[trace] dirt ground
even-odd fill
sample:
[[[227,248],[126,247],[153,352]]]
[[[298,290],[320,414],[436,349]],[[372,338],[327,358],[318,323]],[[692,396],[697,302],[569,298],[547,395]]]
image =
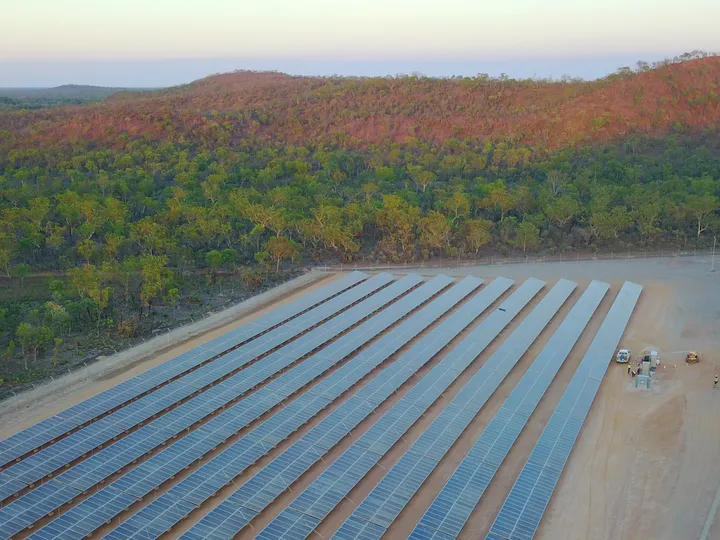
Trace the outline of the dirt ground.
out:
[[[699,258],[678,260],[662,259],[505,265],[415,270],[428,276],[441,273],[457,277],[472,275],[488,278],[503,276],[515,279],[518,285],[528,276],[547,280],[545,294],[559,277],[570,278],[581,285],[502,384],[389,530],[386,538],[405,538],[521,377],[592,278],[608,282],[613,286],[558,374],[468,522],[460,538],[484,538],[523,465],[624,280],[640,283],[646,287],[621,344],[638,354],[646,347],[658,348],[663,362],[651,389],[635,389],[625,367],[612,362],[535,538],[543,540],[614,539],[631,540],[659,539],[663,540],[720,538],[720,460],[716,459],[720,443],[720,391],[712,388],[713,375],[720,374],[720,272],[709,273],[709,261]],[[279,305],[275,304],[253,312],[118,373],[114,373],[78,390],[8,414],[1,411],[0,438],[8,435],[241,324]],[[407,433],[380,463],[389,469],[536,304],[542,294],[530,304]],[[368,418],[293,486],[293,493],[282,494],[240,537],[252,538],[377,419],[378,413]],[[376,374],[377,370],[275,449],[203,507],[167,537],[179,535],[328,414]],[[318,534],[327,539],[385,474],[376,466],[318,528]],[[415,383],[411,380],[381,406],[379,413],[394,405]],[[476,325],[477,321],[420,372],[423,376]],[[683,351],[696,348],[703,357],[699,365],[685,365]],[[329,277],[282,299],[283,303],[328,282]]]

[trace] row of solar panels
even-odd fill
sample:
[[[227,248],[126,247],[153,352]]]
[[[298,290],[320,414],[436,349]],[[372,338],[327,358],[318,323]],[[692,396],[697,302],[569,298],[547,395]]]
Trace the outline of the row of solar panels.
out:
[[[109,389],[15,435],[0,442],[0,468],[27,454],[122,405],[127,403],[195,368],[227,350],[240,346],[294,319],[315,307],[330,300],[369,277],[359,272],[353,272],[328,285],[305,295],[293,302],[196,348]]]
[[[535,533],[587,415],[609,364],[608,360],[614,353],[642,291],[642,287],[632,283],[625,283],[574,375],[500,511],[487,536],[488,540],[519,540],[532,539]]]
[[[421,520],[412,535],[413,538],[453,538],[458,536],[488,485],[542,397],[592,317],[609,288],[605,283],[592,282],[530,366],[473,446],[454,474],[449,479]]]
[[[234,387],[232,378],[203,393],[139,430],[113,444],[4,508],[0,510],[0,532],[14,533],[31,524],[39,507],[47,508],[52,500],[52,510],[60,504],[66,504],[79,495],[79,491],[85,491],[146,453],[150,447],[157,448],[201,419],[217,411],[219,407],[230,403],[230,397],[245,389],[242,381],[253,380],[254,371],[260,373],[266,364],[272,366],[274,361],[268,357],[235,376],[238,380]],[[258,392],[253,394],[172,446],[160,454],[166,458],[184,448],[181,457],[185,459],[197,452],[207,453],[209,446],[216,446],[242,426],[278,403],[282,393],[286,397],[308,381],[298,379],[299,374],[306,373],[311,365],[328,365],[330,359],[327,354],[335,354],[337,361],[376,336],[388,326],[399,320],[451,282],[450,278],[438,277],[396,303],[376,317],[371,319],[312,357],[312,363],[303,363]],[[376,310],[379,297],[384,304],[388,303],[415,286],[422,280],[416,276],[407,276],[383,290],[382,296],[372,297],[344,313],[351,318],[361,314],[366,317]],[[308,334],[330,335],[321,327]],[[32,457],[51,452],[56,444]],[[294,387],[290,388],[290,382],[294,382]],[[76,489],[74,494],[68,487]]]
[[[484,303],[469,302],[388,368],[379,376],[260,472],[186,534],[186,538],[231,537],[297,479],[329,449],[361,421],[495,300],[513,282],[497,279],[475,299],[487,294]],[[337,537],[379,537],[424,481],[439,460],[576,287],[573,283],[560,281],[442,414],[343,526]],[[422,386],[435,377],[426,377],[409,393],[415,401],[403,399],[387,414],[365,436],[335,463],[307,490],[260,535],[272,539],[280,526],[286,537],[302,536],[312,530],[431,404],[473,360],[542,288],[542,283],[531,279],[481,325],[435,369],[446,363],[445,377]],[[357,363],[373,346],[262,425],[113,531],[111,538],[155,538],[170,528],[328,404],[363,376]],[[129,506],[168,477],[168,471],[147,482],[114,483],[34,534],[38,538],[78,538],[90,533]],[[480,284],[465,280],[379,341],[373,356],[378,357],[365,374],[391,355]],[[594,282],[571,313],[590,318],[608,287]],[[309,506],[301,501],[311,488],[336,472],[337,478]],[[51,496],[26,509],[25,514],[47,515],[46,507],[58,508],[48,500],[66,489],[60,481]],[[597,297],[600,288],[604,287],[592,310],[578,310],[588,295]],[[427,534],[422,522],[413,534],[420,538]],[[195,452],[208,453],[209,447],[190,444]],[[401,486],[389,492],[385,487],[399,479]],[[298,372],[299,389],[310,381]],[[50,485],[53,481],[15,502],[20,502]],[[461,364],[451,368],[446,361],[451,357]],[[194,433],[167,449],[170,450],[193,437]],[[574,323],[578,336],[586,324]],[[427,321],[414,329],[409,323]],[[346,381],[332,379],[341,374]],[[557,334],[569,323],[569,316]],[[429,532],[439,535],[437,527]],[[296,372],[304,363],[287,373]]]

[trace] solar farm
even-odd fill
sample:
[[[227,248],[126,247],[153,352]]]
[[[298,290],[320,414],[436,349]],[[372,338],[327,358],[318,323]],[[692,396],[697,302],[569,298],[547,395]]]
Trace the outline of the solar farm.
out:
[[[287,539],[304,538],[369,539],[383,538],[520,540],[543,537],[541,526],[568,473],[567,469],[598,406],[596,397],[608,384],[606,373],[615,369],[613,359],[648,291],[633,281],[580,280],[374,273],[355,272],[340,276],[231,331],[191,349],[14,434],[0,442],[0,538],[64,539],[237,538]]]

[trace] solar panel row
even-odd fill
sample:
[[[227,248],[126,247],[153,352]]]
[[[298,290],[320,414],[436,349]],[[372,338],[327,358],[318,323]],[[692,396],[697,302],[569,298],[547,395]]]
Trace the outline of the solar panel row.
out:
[[[201,427],[162,451],[115,481],[110,487],[115,491],[141,498],[163,482],[168,480],[264,413],[271,409],[318,375],[317,370],[326,370],[394,324],[449,284],[450,278],[439,276],[415,290],[376,316],[370,319],[244,400],[228,409]],[[53,522],[55,529],[61,528],[74,536],[89,534],[104,522],[98,512],[91,511],[94,496],[62,515]],[[305,379],[298,379],[295,372],[305,372]]]
[[[459,309],[369,382],[337,409],[243,485],[216,509],[206,516],[182,538],[228,538],[239,532],[253,517],[298,478],[351,430],[367,417],[383,402],[477,318],[497,296],[511,285],[508,279],[491,285],[482,293]],[[445,300],[441,297],[416,316],[419,321],[407,320],[407,329],[401,328],[383,338],[397,346],[408,341],[407,335],[411,336],[429,326],[433,313],[446,311],[443,306],[435,304]]]
[[[316,526],[336,506],[341,502],[358,482],[424,413],[540,290],[545,284],[535,279],[527,281],[508,299],[475,328],[467,337],[444,358],[325,471],[270,525],[259,534],[258,538],[272,538],[272,531],[277,521],[287,519],[288,512],[299,512],[312,517]],[[311,522],[306,520],[287,532],[293,535],[309,534],[301,527]]]
[[[352,361],[323,381],[311,391],[314,395],[306,399],[307,394],[303,395],[278,414],[263,423],[224,452],[189,476],[169,491],[169,494],[199,505],[240,474],[278,442],[297,429],[334,399],[339,396],[410,340],[420,331],[431,324],[479,286],[482,281],[475,278],[468,278],[456,286],[365,350]],[[126,537],[131,531],[123,524],[116,530],[117,538]],[[142,518],[154,512],[152,504],[136,514]],[[144,528],[140,537],[147,538],[149,532]],[[135,526],[131,518],[127,522],[131,528]]]
[[[592,403],[617,345],[622,336],[643,288],[635,283],[626,282],[623,286],[574,375],[500,511],[487,536],[488,540],[517,540],[532,539],[535,533]]]
[[[140,429],[76,465],[57,477],[65,485],[84,492],[130,463],[163,444],[194,424],[240,397],[260,382],[304,355],[307,348],[317,341],[314,330],[245,370],[222,382]],[[34,522],[34,507],[38,504],[44,505],[43,501],[45,496],[56,503],[63,500],[56,495],[54,486],[41,486],[26,505],[22,498],[0,511],[0,524],[11,515],[10,524],[0,525],[0,531],[21,530]],[[373,313],[381,306],[403,294],[421,282],[422,278],[410,275],[384,289],[382,295],[376,295],[345,312],[343,319],[356,323]],[[346,328],[346,324],[329,326],[331,321],[318,328],[319,338],[325,341]],[[440,278],[428,291],[447,285],[449,278]],[[65,504],[79,494],[64,490]],[[37,454],[38,457],[51,452],[53,446]],[[97,423],[87,427],[83,433],[93,428]],[[63,445],[69,438],[57,444]],[[26,460],[17,465],[31,461]]]
[[[392,468],[386,473],[384,477],[353,513],[351,517],[380,525],[375,531],[381,536],[390,526],[464,430],[513,368],[526,352],[576,288],[576,283],[561,279],[554,287],[486,362]],[[355,529],[355,520],[350,524],[341,526],[340,531],[343,538],[351,537],[350,528]],[[363,529],[356,534],[367,535],[367,530]]]
[[[382,288],[394,279],[390,274],[380,274],[295,319],[291,322],[264,335],[212,362],[139,399],[11,466],[0,474],[0,501],[19,492],[11,490],[10,485],[15,480],[31,485],[151,418],[208,387],[255,359],[277,348],[294,337],[300,332],[304,332]],[[355,322],[369,315],[394,297],[391,292],[367,300],[354,308],[358,317]],[[423,280],[417,276],[409,276],[394,286],[403,292]],[[305,334],[306,341],[318,340],[316,347],[329,338],[322,329],[318,331],[318,336]],[[334,336],[334,324],[330,324],[329,333]],[[342,317],[341,321],[348,319],[351,323],[353,317]],[[338,333],[346,329],[339,324]],[[241,371],[240,377],[245,378]]]
[[[368,276],[360,272],[352,272],[339,280],[310,293],[251,322],[225,334],[199,347],[172,359],[131,379],[113,387],[17,434],[0,442],[0,468],[10,463],[75,429],[167,382],[187,371],[203,364],[224,351],[241,345],[300,315],[365,280]]]
[[[444,539],[457,537],[534,410],[610,287],[604,283],[593,281],[550,339],[463,460],[428,509],[411,535],[414,540],[434,538]]]

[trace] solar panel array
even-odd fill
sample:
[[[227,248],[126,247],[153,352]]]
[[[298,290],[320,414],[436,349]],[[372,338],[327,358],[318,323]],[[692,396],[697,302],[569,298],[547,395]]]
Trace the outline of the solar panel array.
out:
[[[165,383],[228,350],[241,345],[295,318],[316,306],[331,299],[368,278],[368,276],[360,272],[353,272],[326,286],[311,292],[294,301],[234,330],[228,332],[217,338],[109,389],[0,442],[0,468],[77,428]]]
[[[355,529],[355,520],[364,520],[379,526],[374,529],[379,539],[390,526],[464,430],[551,320],[573,292],[577,284],[562,279],[542,300],[532,312],[504,342],[502,346],[491,356],[392,468],[352,514],[353,522],[344,524],[337,533],[343,538],[351,538]],[[364,537],[368,535],[368,529],[355,533]]]
[[[385,286],[394,279],[390,274],[380,274],[296,318],[288,323],[193,371],[66,437],[50,447],[46,448],[11,466],[0,474],[0,501],[16,494],[19,490],[35,483],[91,451],[109,442],[133,428],[219,381],[253,360],[274,350],[300,333],[305,332]],[[356,314],[336,319],[342,323],[346,320],[352,323],[368,316],[399,294],[423,280],[417,276],[409,276],[392,286],[398,289],[369,299],[352,309]],[[331,328],[319,328],[314,332],[305,335],[300,347],[310,343],[312,348],[317,348],[328,338],[326,334],[332,336],[336,326],[338,334],[346,328],[331,318],[326,324]],[[247,377],[246,372],[239,372],[239,378],[243,380]],[[266,365],[270,359],[265,358],[262,364]],[[292,355],[293,346],[287,354]]]
[[[247,482],[235,493],[204,518],[186,534],[187,539],[206,534],[215,537],[229,537],[238,532],[261,510],[288,487],[306,470],[319,460],[322,455],[336,444],[429,361],[478,317],[513,283],[509,280],[496,280],[481,293],[463,306],[380,373],[332,413]],[[398,328],[397,335],[389,334],[385,339],[396,345],[409,341],[404,336],[411,336],[429,325],[429,317],[446,306],[430,305],[418,315],[418,321],[409,320],[407,329]],[[435,302],[448,302],[443,297]]]
[[[441,539],[457,537],[534,410],[568,355],[575,345],[609,288],[608,284],[593,281],[553,335],[485,429],[420,521],[410,537],[417,540],[435,538]]]
[[[233,538],[285,492],[292,491],[294,500],[258,534],[258,539],[307,538],[412,427],[416,438],[364,499],[351,501],[355,509],[334,534],[339,539],[375,539],[383,537],[519,360],[523,358],[578,285],[562,279],[525,316],[426,429],[414,425],[457,379],[545,287],[543,281],[528,279],[494,309],[488,309],[515,284],[512,280],[497,278],[475,295],[483,280],[469,277],[457,283],[444,275],[427,280],[412,274],[399,279],[383,272],[371,277],[356,271],[262,317],[60,413],[0,443],[0,538],[75,539],[92,535],[129,509],[135,511],[106,535],[111,539],[152,539],[164,535],[231,484],[238,486],[182,536],[185,540]],[[412,533],[411,538],[456,538],[610,287],[593,281],[543,348],[436,497]],[[487,536],[491,540],[532,539],[643,287],[628,282],[621,289]],[[287,445],[250,476],[249,468],[290,437]],[[328,464],[329,452],[341,444],[349,446]],[[457,345],[453,342],[482,316],[478,324]],[[161,487],[167,491],[153,500],[142,500]],[[351,444],[348,438],[357,427],[364,433]],[[392,405],[387,401],[401,389],[403,396]],[[175,477],[192,466],[192,473]],[[437,358],[435,367],[423,369]]]
[[[169,495],[184,499],[198,505],[211,496],[219,489],[230,482],[280,441],[297,429],[308,419],[318,413],[330,402],[348,389],[444,313],[455,305],[480,285],[481,281],[473,277],[463,281],[360,354],[354,361],[333,374],[310,391],[321,399],[308,399],[307,403],[296,400],[275,416],[264,422],[216,458],[199,469],[168,492]],[[137,514],[141,520],[154,513],[153,503]],[[130,529],[125,529],[123,524],[116,530],[119,537],[129,534]],[[134,526],[133,517],[127,523],[129,528]],[[142,537],[147,539],[147,531],[142,529]],[[500,294],[487,291],[485,296]]]
[[[247,369],[220,383],[146,426],[113,444],[58,476],[62,483],[79,491],[85,491],[140,457],[163,444],[222,407],[231,403],[285,366],[301,357],[314,346],[318,339],[325,341],[346,328],[346,324],[330,326],[329,322],[279,350]],[[11,523],[0,527],[0,532],[18,531],[32,523],[37,505],[46,505],[46,500],[53,501],[53,510],[58,502],[67,503],[79,494],[63,489],[61,498],[57,493],[57,485],[42,486],[31,494],[33,503],[30,507],[21,499],[4,509],[0,509],[0,524],[4,515],[13,515]],[[385,288],[381,296],[375,295],[345,312],[348,321],[358,322],[415,286],[422,280],[418,277],[410,275]],[[390,317],[400,318],[415,301],[419,302],[428,295],[449,284],[450,278],[439,278],[425,286],[424,292],[389,312]],[[52,452],[53,446],[18,464],[23,465]],[[84,432],[96,425],[92,423]],[[385,322],[391,321],[385,314]],[[69,438],[57,444],[63,445]],[[79,437],[80,431],[71,438]],[[52,463],[46,466],[53,467]]]
[[[299,536],[310,533],[304,528],[311,523],[318,524],[349,492],[357,483],[425,412],[455,380],[480,354],[543,287],[542,281],[532,279],[527,281],[483,321],[456,347],[424,377],[347,450],[294,501],[278,518],[259,534],[258,538],[271,539],[278,520],[286,520],[296,513],[308,515],[312,520],[301,520],[288,529],[288,534]]]
[[[329,369],[383,332],[447,286],[452,280],[442,275],[428,282],[295,367],[238,403],[229,408],[208,422],[119,478],[107,487],[112,492],[127,494],[139,499],[176,474],[205,455],[227,439]],[[95,495],[53,521],[53,528],[66,527],[75,534],[88,534],[105,521],[95,518],[100,512],[91,511]],[[307,406],[318,397],[312,390],[291,403],[292,407]],[[118,511],[131,505],[133,501],[118,506]],[[323,397],[322,401],[326,405],[329,401]],[[178,409],[166,416],[175,414]]]
[[[623,334],[642,291],[642,286],[627,281],[623,286],[574,375],[500,511],[487,536],[487,540],[515,540],[532,539],[535,533],[587,415],[615,350]]]

